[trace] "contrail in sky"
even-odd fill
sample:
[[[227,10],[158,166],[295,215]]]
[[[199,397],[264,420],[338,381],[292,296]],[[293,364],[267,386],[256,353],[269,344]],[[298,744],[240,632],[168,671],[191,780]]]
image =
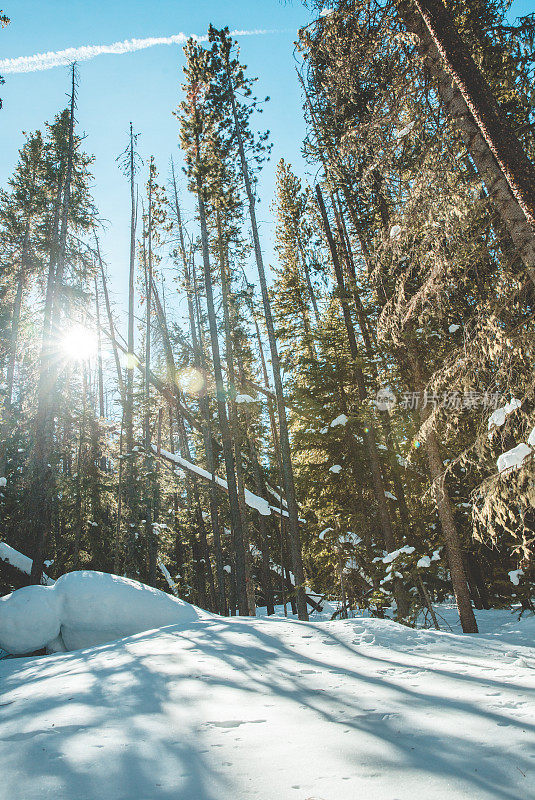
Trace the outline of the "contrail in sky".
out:
[[[17,73],[25,73],[50,69],[59,66],[90,59],[103,54],[123,54],[160,45],[185,44],[188,38],[193,38],[201,43],[208,40],[207,35],[186,34],[182,32],[168,37],[153,37],[141,39],[131,39],[113,43],[108,45],[88,45],[32,55],[0,60],[0,74]],[[276,32],[277,31],[259,30],[235,30],[230,32],[232,36],[245,36],[262,35]]]

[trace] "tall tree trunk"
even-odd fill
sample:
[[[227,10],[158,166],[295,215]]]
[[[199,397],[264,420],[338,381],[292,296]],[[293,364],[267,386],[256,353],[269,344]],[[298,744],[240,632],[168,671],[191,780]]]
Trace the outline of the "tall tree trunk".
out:
[[[337,283],[340,303],[345,324],[353,365],[353,369],[360,402],[364,403],[367,398],[367,391],[363,374],[359,364],[359,356],[354,327],[347,299],[342,269],[332,233],[320,187],[316,185],[316,194],[325,233],[331,255]],[[386,549],[391,552],[395,549],[396,543],[386,496],[381,464],[377,448],[375,430],[372,422],[368,419],[362,431],[364,440],[369,454],[373,491],[378,508],[380,524]],[[394,591],[399,615],[404,618],[408,612],[408,600],[401,584],[397,580],[394,584]]]
[[[444,468],[437,437],[432,427],[427,433],[424,443],[429,469],[435,495],[435,501],[444,538],[452,582],[462,628],[464,633],[477,633],[478,629],[471,603],[469,589],[463,563],[462,550],[459,534],[455,523],[452,503],[445,483]],[[422,389],[424,385],[422,370],[417,355],[410,349],[408,355],[416,385]],[[421,424],[425,422],[430,412],[430,406],[425,409],[420,409]]]
[[[235,570],[239,611],[243,616],[248,614],[244,550],[244,540],[240,512],[232,442],[226,409],[224,384],[223,380],[214,300],[213,295],[204,194],[198,169],[197,171],[197,197],[201,231],[204,283],[205,287],[212,355],[216,387],[216,399],[228,488],[231,522],[235,547]],[[199,141],[197,141],[197,154],[199,150]]]
[[[235,132],[239,150],[242,175],[247,193],[249,214],[253,239],[255,256],[261,290],[267,332],[268,336],[277,405],[281,454],[285,492],[288,507],[290,539],[291,545],[293,569],[297,584],[297,611],[300,620],[309,620],[305,592],[305,580],[301,548],[301,540],[298,511],[286,413],[279,357],[270,302],[256,217],[255,203],[237,110],[229,64],[226,60],[227,79],[231,98]]]
[[[221,214],[218,206],[216,210],[216,218],[222,299],[226,352],[229,418],[229,423],[234,446],[234,453],[239,502],[243,533],[246,586],[249,614],[255,617],[256,609],[249,538],[249,522],[245,500],[244,485],[241,451],[241,439],[236,400],[236,376],[232,328],[230,316],[230,279],[227,274],[228,256],[223,237]]]
[[[126,376],[124,414],[125,438],[124,492],[128,530],[126,573],[133,573],[134,527],[137,523],[137,505],[135,481],[135,471],[133,447],[134,443],[133,405],[134,401],[134,370],[137,360],[134,354],[134,300],[136,235],[137,213],[137,207],[135,195],[135,140],[132,123],[130,123],[128,158],[128,175],[130,186],[130,241],[128,295],[127,349],[126,358]]]
[[[204,420],[202,431],[208,470],[213,477],[210,486],[209,500],[211,525],[216,565],[217,585],[217,610],[222,615],[227,614],[227,607],[225,587],[225,576],[221,540],[221,528],[219,516],[217,493],[217,486],[215,481],[216,469],[212,437],[209,401],[204,391],[199,399],[199,403]],[[172,163],[172,180],[174,192],[175,210],[179,234],[179,241],[188,310],[188,315],[194,362],[196,368],[200,374],[206,375],[206,368],[202,343],[202,332],[200,328],[200,303],[196,292],[198,320],[196,324],[196,314],[193,301],[190,269],[185,248],[184,235],[173,162]],[[197,324],[199,328],[199,335],[197,335]]]
[[[50,337],[53,327],[58,323],[60,308],[60,299],[66,253],[74,147],[74,115],[76,92],[75,63],[72,68],[72,84],[70,104],[69,137],[65,181],[58,180],[53,226],[51,234],[49,268],[46,289],[38,389],[37,410],[35,420],[35,442],[32,457],[30,497],[33,534],[32,565],[30,580],[32,584],[39,584],[42,578],[46,539],[51,529],[53,497],[55,493],[55,480],[52,470],[51,461],[54,427],[54,415],[51,399],[56,393],[57,365],[52,354]]]

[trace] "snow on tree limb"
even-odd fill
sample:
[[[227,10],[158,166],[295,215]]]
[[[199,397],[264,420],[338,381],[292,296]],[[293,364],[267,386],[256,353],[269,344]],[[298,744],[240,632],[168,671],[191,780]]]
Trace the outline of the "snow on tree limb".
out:
[[[31,559],[5,543],[0,541],[0,560],[5,562],[12,566],[22,573],[29,575],[31,574],[32,563],[32,559]],[[53,585],[55,582],[44,573],[42,574],[41,583],[44,585]]]
[[[214,480],[217,485],[228,492],[228,485],[226,480],[203,469],[195,465],[178,455],[162,449],[158,452],[157,448],[153,444],[152,448],[153,452],[184,470],[204,479],[210,482]],[[246,504],[251,508],[256,509],[261,515],[266,516],[270,515],[272,510],[277,511],[264,499],[246,489],[244,491]]]

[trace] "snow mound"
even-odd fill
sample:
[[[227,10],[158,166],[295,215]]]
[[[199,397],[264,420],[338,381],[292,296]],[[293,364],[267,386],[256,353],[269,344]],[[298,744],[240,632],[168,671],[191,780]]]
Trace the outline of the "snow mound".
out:
[[[177,598],[133,580],[97,571],[77,571],[62,576],[51,586],[26,586],[0,599],[0,647],[9,653],[19,655],[46,647],[53,651],[69,651],[98,645],[157,628],[178,623],[191,622],[211,615]]]

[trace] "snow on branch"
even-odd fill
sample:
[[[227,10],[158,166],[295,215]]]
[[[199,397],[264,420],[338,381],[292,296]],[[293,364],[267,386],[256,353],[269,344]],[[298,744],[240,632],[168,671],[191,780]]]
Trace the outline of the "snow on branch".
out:
[[[184,470],[204,479],[210,482],[214,481],[221,488],[228,492],[228,485],[226,480],[203,469],[195,465],[178,455],[162,449],[158,450],[153,444],[152,448],[153,452]],[[276,509],[272,508],[267,500],[254,494],[247,489],[244,489],[245,499],[246,504],[251,508],[256,509],[261,515],[266,516],[270,515],[272,510],[276,511]]]
[[[0,560],[9,564],[24,574],[30,575],[33,563],[31,559],[5,543],[0,542]],[[41,583],[44,585],[53,585],[55,582],[44,573],[42,574]]]

